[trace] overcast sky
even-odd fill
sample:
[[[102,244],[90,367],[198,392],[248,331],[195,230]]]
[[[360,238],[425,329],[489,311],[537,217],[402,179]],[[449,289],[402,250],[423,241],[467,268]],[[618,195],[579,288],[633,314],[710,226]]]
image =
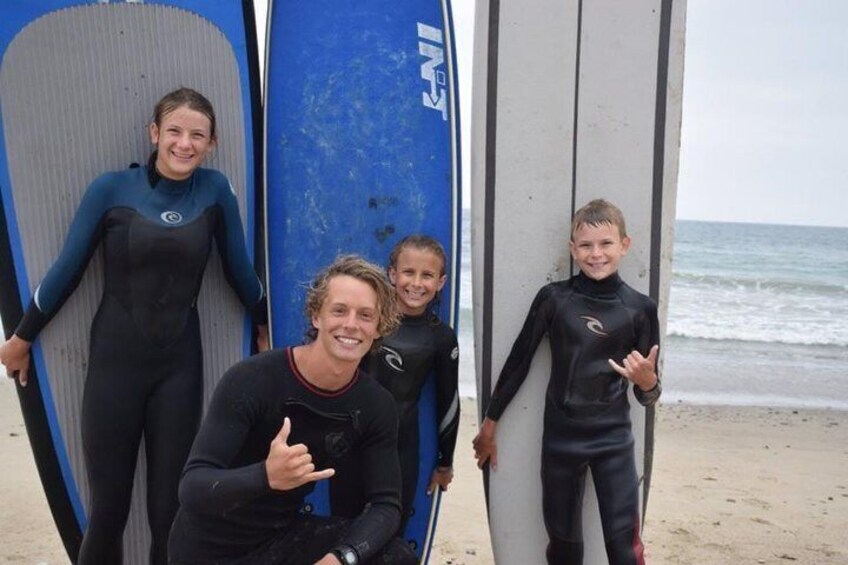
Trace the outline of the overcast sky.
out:
[[[689,0],[686,39],[682,151],[677,206],[679,218],[814,225],[848,226],[848,153],[845,139],[848,134],[848,2],[841,0]]]
[[[848,137],[848,0],[688,0],[681,163],[678,190],[678,217],[686,219],[824,225],[848,227],[848,151],[844,140]],[[471,70],[473,50],[474,0],[452,0],[460,81],[463,142],[470,139]],[[264,25],[266,0],[256,0],[260,30]],[[464,205],[469,206],[467,175],[464,181]],[[469,148],[465,146],[463,171],[468,171]]]

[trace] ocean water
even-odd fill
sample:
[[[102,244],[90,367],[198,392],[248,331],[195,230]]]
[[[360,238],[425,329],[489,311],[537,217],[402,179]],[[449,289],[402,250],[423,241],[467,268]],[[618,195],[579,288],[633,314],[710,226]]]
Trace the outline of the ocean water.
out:
[[[734,223],[678,221],[675,228],[673,275],[669,303],[667,335],[663,343],[663,402],[704,404],[806,407],[848,410],[848,228],[836,228]],[[464,397],[476,397],[471,284],[470,213],[466,210],[463,216],[459,326],[460,360],[460,394]]]
[[[848,408],[848,228],[836,228],[711,222],[677,221],[675,228],[673,271],[666,338],[664,342],[664,402],[708,404]],[[468,223],[466,219],[463,232],[463,268],[460,301],[461,395],[475,396],[471,308],[470,249]]]

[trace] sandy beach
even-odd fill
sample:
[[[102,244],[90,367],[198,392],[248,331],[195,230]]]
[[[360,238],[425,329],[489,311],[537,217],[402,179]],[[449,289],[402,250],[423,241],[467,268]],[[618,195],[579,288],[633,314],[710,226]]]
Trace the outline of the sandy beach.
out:
[[[848,412],[841,411],[671,405],[662,405],[659,410],[654,478],[644,535],[649,563],[661,565],[714,564],[848,564]],[[54,527],[33,462],[14,389],[10,380],[4,378],[0,387],[0,493],[0,563],[31,564],[59,564],[68,562]],[[476,430],[475,402],[464,400],[454,484],[444,498],[432,563],[439,565],[493,564],[480,475],[475,466],[470,445]]]

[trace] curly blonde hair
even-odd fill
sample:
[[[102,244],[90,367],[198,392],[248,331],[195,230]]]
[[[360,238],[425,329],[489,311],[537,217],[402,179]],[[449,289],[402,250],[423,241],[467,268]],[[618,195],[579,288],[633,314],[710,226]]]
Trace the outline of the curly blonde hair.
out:
[[[347,275],[368,284],[375,292],[377,296],[377,302],[378,322],[377,331],[381,338],[374,341],[372,350],[378,349],[382,337],[394,333],[400,325],[401,313],[397,299],[396,291],[389,281],[382,268],[356,255],[343,255],[336,258],[334,262],[319,273],[308,288],[305,303],[305,314],[310,323],[310,328],[307,332],[307,338],[313,342],[317,337],[318,330],[311,323],[312,318],[319,313],[328,295],[330,280],[338,276]]]

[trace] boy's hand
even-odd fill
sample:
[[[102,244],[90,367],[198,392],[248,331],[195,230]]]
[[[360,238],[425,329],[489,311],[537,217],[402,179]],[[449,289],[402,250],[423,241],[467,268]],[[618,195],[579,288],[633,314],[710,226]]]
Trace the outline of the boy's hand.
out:
[[[472,442],[475,452],[475,456],[478,468],[482,469],[488,460],[488,462],[493,470],[497,469],[497,447],[495,433],[497,422],[487,417],[484,419],[479,432]]]
[[[432,474],[430,483],[427,490],[427,495],[432,495],[438,487],[442,491],[446,491],[453,478],[453,467],[436,467]]]
[[[652,389],[656,386],[658,379],[656,372],[656,361],[658,353],[658,345],[654,345],[651,349],[647,358],[642,356],[638,351],[634,350],[623,360],[623,366],[618,364],[612,359],[608,360],[609,364],[617,373],[631,381],[638,386],[644,391],[648,391]]]
[[[288,445],[287,441],[291,430],[291,422],[287,416],[280,431],[271,443],[268,456],[265,465],[269,486],[275,490],[291,490],[308,483],[332,477],[335,472],[332,468],[316,471],[306,445],[302,444]]]

